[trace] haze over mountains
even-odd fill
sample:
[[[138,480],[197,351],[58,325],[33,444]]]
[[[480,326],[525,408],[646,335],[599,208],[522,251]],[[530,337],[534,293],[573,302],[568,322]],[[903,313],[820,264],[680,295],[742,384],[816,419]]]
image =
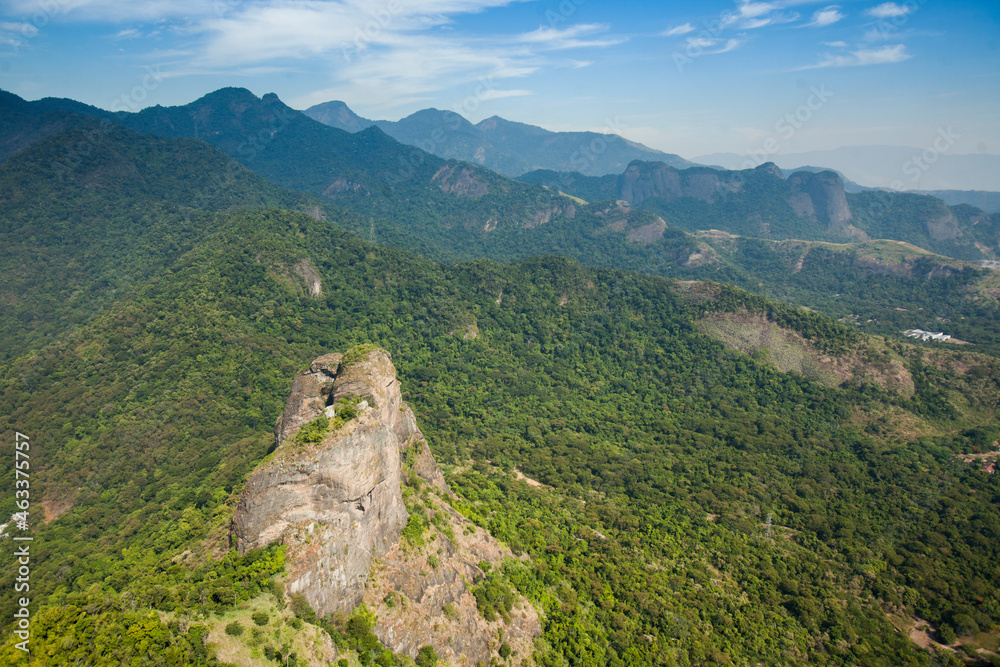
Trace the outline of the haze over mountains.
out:
[[[369,126],[353,133],[321,124],[270,96],[228,87],[181,106],[114,114],[69,100],[0,96],[0,276],[0,426],[44,444],[33,455],[33,649],[80,664],[366,663],[396,667],[471,656],[512,664],[584,664],[637,667],[653,664],[943,664],[909,637],[910,626],[930,622],[929,639],[992,647],[1000,620],[997,479],[979,469],[998,436],[1000,274],[974,264],[1000,252],[1000,216],[910,193],[850,192],[833,171],[725,170],[632,160],[619,174],[596,176],[540,169],[513,180],[473,163],[431,155]],[[964,342],[938,347],[901,338],[901,329],[944,327]],[[8,564],[0,568],[0,588],[11,589],[18,572]],[[14,600],[0,595],[0,618],[13,619]],[[16,511],[13,494],[0,495],[0,516]],[[10,641],[0,646],[0,662],[16,664]],[[6,468],[0,486],[14,488],[14,469]]]
[[[679,156],[655,150],[611,133],[581,132],[552,132],[536,126],[510,121],[494,116],[473,124],[455,112],[430,109],[419,111],[398,121],[368,120],[356,115],[344,102],[334,101],[309,107],[303,113],[325,124],[354,133],[374,124],[402,143],[416,146],[441,157],[458,159],[474,163],[512,177],[537,169],[579,172],[591,176],[621,173],[632,160],[659,161],[674,167],[683,168],[696,165]]]
[[[703,164],[718,165],[730,169],[745,168],[747,164],[759,164],[763,159],[775,162],[782,168],[795,169],[807,165],[818,165],[841,172],[862,186],[869,187],[927,191],[937,190],[964,191],[974,190],[1000,192],[1000,155],[986,154],[953,154],[948,151],[955,139],[946,130],[941,130],[938,135],[929,137],[928,147],[918,148],[895,146],[850,146],[829,150],[750,157],[734,153],[717,153],[698,156],[694,160]]]
[[[428,108],[396,121],[370,120],[357,115],[342,101],[333,101],[312,106],[302,113],[327,125],[355,133],[374,125],[399,141],[447,159],[459,159],[477,164],[514,178],[536,170],[574,172],[595,177],[621,173],[632,160],[663,163],[680,169],[707,164],[735,170],[756,167],[766,160],[776,162],[786,175],[803,170],[818,172],[831,169],[839,173],[848,192],[856,193],[872,187],[912,191],[941,197],[949,204],[971,204],[992,213],[1000,211],[1000,157],[986,154],[955,155],[896,146],[856,146],[830,151],[752,156],[727,153],[706,154],[691,160],[650,148],[611,133],[577,132],[555,132],[493,116],[474,125],[455,112]],[[951,145],[938,138],[938,144],[947,151]]]

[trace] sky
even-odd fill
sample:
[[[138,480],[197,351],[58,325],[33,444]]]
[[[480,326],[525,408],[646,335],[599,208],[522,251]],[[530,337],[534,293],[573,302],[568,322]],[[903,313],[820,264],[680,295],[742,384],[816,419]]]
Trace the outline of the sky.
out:
[[[30,100],[48,96],[73,98],[106,109],[138,110],[148,105],[183,105],[223,86],[243,86],[258,95],[273,92],[295,109],[338,99],[366,118],[395,120],[426,107],[454,110],[474,122],[494,115],[555,130],[615,132],[651,147],[691,158],[718,152],[778,155],[862,145],[930,147],[943,130],[956,139],[946,148],[953,153],[1000,153],[1000,1],[953,2],[941,0],[806,2],[799,0],[709,0],[704,2],[565,0],[0,0],[0,87]]]

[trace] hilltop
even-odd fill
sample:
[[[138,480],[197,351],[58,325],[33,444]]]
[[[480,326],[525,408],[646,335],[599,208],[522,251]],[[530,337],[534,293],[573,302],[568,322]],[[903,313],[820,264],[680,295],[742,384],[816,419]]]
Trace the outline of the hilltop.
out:
[[[375,126],[402,143],[418,147],[445,159],[456,159],[480,165],[509,177],[516,177],[536,169],[567,170],[578,171],[590,176],[620,173],[632,160],[661,161],[677,168],[691,167],[695,164],[675,155],[656,150],[618,136],[611,127],[608,132],[553,132],[533,125],[511,121],[494,116],[473,124],[457,113],[435,109],[423,109],[397,121],[374,121],[359,117],[343,102],[333,101],[310,107],[302,113],[327,125],[352,132]]]
[[[575,660],[618,666],[664,663],[933,664],[941,662],[897,628],[927,620],[935,638],[975,648],[995,646],[998,545],[997,477],[968,462],[997,448],[1000,366],[977,346],[931,349],[724,285],[590,266],[556,255],[445,263],[358,237],[370,219],[316,196],[268,183],[221,150],[193,138],[152,136],[58,109],[65,126],[15,151],[0,167],[0,227],[16,289],[8,287],[0,320],[6,357],[0,363],[0,429],[32,439],[32,625],[39,662],[58,654],[82,664],[149,662],[217,664],[244,656],[321,664],[339,659],[404,665],[428,645],[416,635],[457,636],[457,619],[507,633],[486,648],[491,657],[561,665]],[[875,287],[915,300],[974,314],[983,332],[993,311],[980,269],[896,244],[837,245],[823,240],[778,241],[668,230],[656,212],[609,201],[563,224],[500,227],[479,237],[499,257],[578,240],[596,264],[651,260],[753,279],[774,273],[771,285],[820,295],[836,280],[859,291]],[[356,607],[356,589],[328,603],[296,587],[318,539],[291,531],[279,543],[249,544],[233,523],[271,471],[311,465],[309,456],[365,432],[395,433],[407,410],[371,415],[395,403],[398,389],[442,476],[418,448],[404,447],[398,505],[368,524],[387,546]],[[335,420],[339,386],[356,417],[307,429],[282,416],[304,373],[333,373]],[[542,635],[530,645],[509,641],[534,613]],[[441,583],[459,580],[455,552],[471,576],[451,602]],[[488,559],[461,555],[477,544],[497,548]],[[88,152],[72,152],[89,132],[103,128]],[[786,180],[762,170],[755,178],[787,188]],[[0,597],[0,617],[12,619],[14,601]],[[10,563],[0,570],[0,586],[14,586]],[[10,493],[0,500],[0,516],[16,510]],[[387,627],[415,633],[395,645]],[[354,350],[335,365],[327,353]],[[0,661],[14,661],[8,641]],[[0,483],[13,488],[13,468]]]

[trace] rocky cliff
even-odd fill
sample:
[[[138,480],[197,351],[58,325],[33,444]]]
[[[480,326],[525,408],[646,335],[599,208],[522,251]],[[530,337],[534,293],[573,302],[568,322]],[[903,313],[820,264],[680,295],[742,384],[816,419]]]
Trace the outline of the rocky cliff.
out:
[[[618,185],[618,199],[626,201],[633,205],[638,205],[650,198],[658,197],[670,201],[683,197],[691,197],[705,201],[711,201],[721,194],[737,192],[743,188],[743,181],[739,173],[700,167],[680,170],[659,162],[654,163],[632,162],[619,178]]]
[[[618,198],[636,206],[651,198],[659,198],[669,202],[686,196],[711,203],[729,195],[741,195],[751,198],[762,194],[783,196],[795,215],[820,221],[832,232],[848,236],[862,236],[861,232],[850,224],[853,218],[846,195],[843,180],[834,172],[797,172],[785,180],[781,171],[772,163],[765,163],[751,170],[731,171],[700,167],[679,170],[662,163],[633,162],[618,179]]]
[[[807,216],[813,217],[826,224],[831,231],[846,232],[853,217],[847,199],[843,181],[836,172],[826,171],[815,173],[802,171],[792,174],[788,179],[788,183],[796,193],[790,196],[803,195],[807,198],[808,206]]]
[[[391,364],[386,354],[373,354],[343,367],[341,354],[322,356],[293,381],[291,394],[276,427],[277,450],[250,476],[234,516],[234,531],[239,552],[280,540],[287,544],[290,567],[286,586],[289,593],[302,593],[319,614],[352,610],[361,600],[372,559],[384,554],[398,539],[407,519],[400,489],[400,451],[416,429],[411,413],[400,410],[400,395]],[[334,428],[339,420],[324,417],[340,400],[357,396],[367,399],[367,409],[360,410],[354,418]],[[312,442],[294,437],[309,423],[313,432],[321,430],[312,421],[322,418],[328,423]]]
[[[394,366],[385,350],[355,350],[345,355],[331,354],[320,357],[294,379],[290,395],[275,428],[276,450],[251,474],[234,515],[232,534],[240,553],[277,541],[287,545],[287,593],[302,593],[320,616],[353,610],[363,599],[378,615],[375,632],[388,648],[414,656],[422,645],[429,644],[453,664],[487,663],[504,641],[525,659],[531,654],[531,640],[542,632],[535,610],[522,598],[505,621],[486,622],[478,612],[470,587],[485,576],[480,563],[500,564],[512,554],[486,532],[470,523],[447,504],[452,496],[408,407],[402,401]],[[404,504],[404,488],[417,515],[417,530],[408,530],[409,539],[399,539],[410,515]]]

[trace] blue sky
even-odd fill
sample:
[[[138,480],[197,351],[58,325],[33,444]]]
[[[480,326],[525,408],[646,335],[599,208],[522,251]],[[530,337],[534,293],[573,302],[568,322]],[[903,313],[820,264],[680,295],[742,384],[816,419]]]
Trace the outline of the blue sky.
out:
[[[222,86],[244,86],[259,95],[272,91],[296,109],[339,98],[365,117],[396,119],[427,106],[455,110],[474,122],[495,115],[552,129],[613,131],[652,147],[690,157],[715,152],[765,151],[776,155],[857,145],[929,146],[943,127],[957,137],[952,153],[1000,153],[1000,1],[948,2],[942,0],[807,2],[797,0],[680,2],[573,0],[176,0],[0,0],[0,87],[30,99],[48,96],[70,97],[104,108],[135,109],[154,104],[181,105]]]

